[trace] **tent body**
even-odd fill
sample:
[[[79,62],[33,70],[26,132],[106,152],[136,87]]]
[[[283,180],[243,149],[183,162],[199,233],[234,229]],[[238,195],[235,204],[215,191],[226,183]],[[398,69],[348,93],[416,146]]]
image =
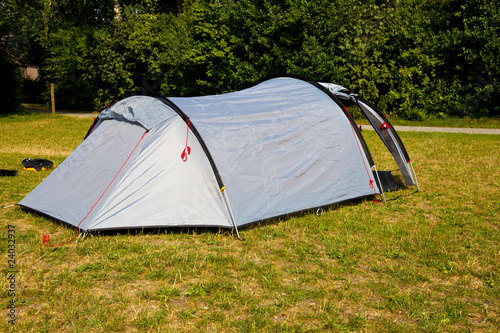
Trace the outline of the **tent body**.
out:
[[[293,77],[276,77],[262,82],[245,90],[221,95],[164,99],[147,96],[134,96],[121,100],[102,112],[91,132],[67,159],[18,204],[23,207],[49,216],[85,230],[105,230],[126,228],[191,227],[212,227],[235,228],[250,223],[347,200],[374,195],[381,193],[372,173],[373,161],[357,128],[337,98],[324,87],[315,82]]]

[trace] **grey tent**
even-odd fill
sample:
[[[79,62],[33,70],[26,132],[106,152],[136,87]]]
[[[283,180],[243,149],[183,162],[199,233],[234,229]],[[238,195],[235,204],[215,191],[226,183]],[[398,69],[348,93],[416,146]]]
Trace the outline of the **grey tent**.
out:
[[[281,76],[263,81],[242,91],[212,96],[172,98],[133,96],[123,99],[101,112],[85,140],[38,186],[18,204],[23,207],[60,220],[83,230],[105,230],[127,228],[192,227],[212,227],[235,228],[254,222],[352,199],[380,194],[380,186],[374,172],[374,163],[360,131],[332,88],[301,77]]]

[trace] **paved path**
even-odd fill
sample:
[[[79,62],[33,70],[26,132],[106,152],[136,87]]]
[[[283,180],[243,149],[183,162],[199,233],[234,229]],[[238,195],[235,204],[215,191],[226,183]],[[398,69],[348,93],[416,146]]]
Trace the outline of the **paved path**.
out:
[[[479,134],[491,134],[500,135],[500,129],[469,128],[460,128],[438,127],[405,126],[394,126],[395,130],[399,132],[407,131],[418,132],[443,132],[456,133]],[[61,115],[81,117],[97,117],[99,113],[77,112],[66,111],[56,111],[56,115]],[[36,112],[51,113],[51,111],[40,108],[23,108],[27,111]],[[371,125],[361,125],[362,130],[374,130]]]

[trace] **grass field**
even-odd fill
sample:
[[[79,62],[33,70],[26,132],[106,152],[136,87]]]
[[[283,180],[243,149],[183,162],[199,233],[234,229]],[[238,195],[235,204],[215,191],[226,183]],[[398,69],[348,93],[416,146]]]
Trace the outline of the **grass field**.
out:
[[[0,331],[10,332],[296,332],[498,332],[500,328],[500,136],[441,133],[401,132],[401,136],[412,158],[422,191],[414,194],[412,188],[387,195],[396,199],[385,204],[360,201],[333,206],[318,217],[314,212],[300,214],[286,219],[253,225],[240,231],[245,240],[237,240],[230,231],[191,229],[94,235],[55,249],[42,246],[42,234],[50,234],[54,242],[69,240],[76,231],[46,218],[24,212],[15,207],[0,210],[0,244],[2,277]],[[19,170],[19,177],[0,177],[0,205],[7,206],[18,202],[49,173],[22,171],[21,160],[27,157],[47,158],[59,164],[82,141],[92,119],[38,114],[0,117],[0,168]],[[379,170],[394,170],[396,166],[373,131],[363,132]],[[10,309],[12,280],[16,289],[16,325],[8,324]],[[9,257],[10,234],[15,236],[15,253]],[[17,270],[14,281],[9,278],[13,269]]]

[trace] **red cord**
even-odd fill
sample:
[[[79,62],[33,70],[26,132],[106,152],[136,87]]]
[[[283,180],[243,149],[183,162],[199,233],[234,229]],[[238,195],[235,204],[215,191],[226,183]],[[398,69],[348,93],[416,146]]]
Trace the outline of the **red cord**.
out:
[[[187,160],[188,155],[191,153],[191,149],[188,145],[189,128],[191,127],[190,120],[189,118],[186,118],[187,124],[186,144],[186,146],[181,154],[181,158],[183,162],[186,162]]]
[[[93,210],[94,208],[100,201],[111,185],[117,177],[118,175],[124,167],[138,146],[139,144],[143,139],[145,135],[148,131],[145,131],[142,136],[121,167],[115,175],[104,191],[99,198],[94,204],[89,211],[85,217],[80,221],[76,227],[76,234],[69,240],[65,242],[58,244],[54,245],[48,244],[50,241],[50,236],[48,235],[43,235],[43,243],[45,246],[52,247],[58,247],[69,243],[79,236],[79,227],[82,222],[88,217]]]
[[[388,126],[387,122],[383,122],[385,123],[382,123],[380,128],[381,130],[385,130],[385,134],[388,134],[389,124]]]

